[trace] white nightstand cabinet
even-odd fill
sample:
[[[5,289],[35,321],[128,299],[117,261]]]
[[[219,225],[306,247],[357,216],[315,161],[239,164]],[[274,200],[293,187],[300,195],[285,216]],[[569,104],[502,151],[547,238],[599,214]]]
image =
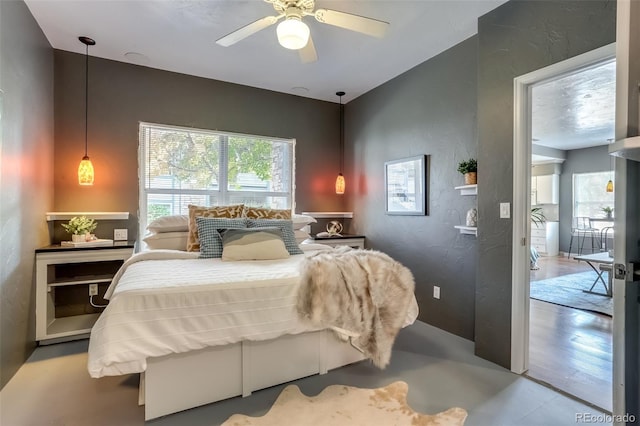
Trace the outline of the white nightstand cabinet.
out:
[[[345,234],[341,237],[313,237],[306,241],[318,244],[322,244],[334,247],[341,246],[348,246],[357,249],[365,249],[365,236],[361,235],[351,235]]]
[[[48,246],[36,250],[36,340],[42,344],[53,343],[87,337],[100,313],[99,309],[85,309],[84,304],[89,306],[89,285],[96,284],[100,286],[100,297],[122,264],[133,254],[133,244],[128,244],[120,246],[82,248],[69,248],[57,246]],[[56,304],[56,293],[69,290],[71,286],[75,287],[74,294],[68,293],[66,297],[74,302],[75,310]],[[81,305],[79,311],[76,305]]]

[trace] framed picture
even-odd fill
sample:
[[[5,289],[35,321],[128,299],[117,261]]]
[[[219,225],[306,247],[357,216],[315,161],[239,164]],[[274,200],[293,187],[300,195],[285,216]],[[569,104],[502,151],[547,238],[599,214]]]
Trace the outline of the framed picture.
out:
[[[420,155],[412,157],[385,162],[385,182],[386,198],[385,196],[386,213],[390,215],[427,215],[427,179],[428,155]]]

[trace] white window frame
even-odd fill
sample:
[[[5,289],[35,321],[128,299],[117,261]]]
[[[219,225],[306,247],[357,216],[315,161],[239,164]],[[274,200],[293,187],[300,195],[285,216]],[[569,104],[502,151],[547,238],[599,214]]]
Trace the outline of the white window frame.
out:
[[[146,122],[139,122],[139,134],[138,159],[139,209],[138,213],[140,238],[146,234],[148,198],[149,193],[158,194],[169,194],[216,195],[221,201],[220,205],[224,205],[231,196],[240,194],[248,196],[267,197],[278,197],[289,196],[291,212],[295,211],[295,158],[296,138],[280,138],[258,135],[254,135],[195,128],[168,125]],[[183,189],[178,190],[172,189],[155,189],[148,191],[146,187],[146,155],[145,145],[142,141],[145,128],[151,127],[180,131],[209,133],[221,136],[225,141],[227,137],[238,137],[257,138],[282,143],[291,143],[290,191],[286,192],[260,191],[229,191],[227,187],[227,169],[221,167],[220,173],[219,190]],[[227,149],[223,149],[221,164],[225,166],[228,164],[226,158]]]

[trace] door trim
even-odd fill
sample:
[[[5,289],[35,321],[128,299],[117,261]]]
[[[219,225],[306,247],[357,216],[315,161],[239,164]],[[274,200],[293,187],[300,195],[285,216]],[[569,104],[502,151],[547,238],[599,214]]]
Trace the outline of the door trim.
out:
[[[531,204],[530,190],[531,186],[530,172],[531,168],[531,87],[536,84],[584,69],[590,68],[616,56],[615,42],[599,48],[514,78],[514,85],[513,189],[512,278],[511,351],[511,371],[518,374],[526,372],[529,366],[529,318],[530,310],[529,293],[530,289],[529,272],[530,212]]]

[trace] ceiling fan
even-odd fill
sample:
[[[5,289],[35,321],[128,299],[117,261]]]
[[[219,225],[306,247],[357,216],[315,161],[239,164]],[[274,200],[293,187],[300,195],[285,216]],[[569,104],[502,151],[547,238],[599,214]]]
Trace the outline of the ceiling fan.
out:
[[[278,41],[283,47],[294,50],[298,50],[300,58],[303,63],[313,62],[317,60],[317,54],[311,37],[309,28],[303,21],[304,16],[312,16],[319,22],[335,26],[380,38],[385,35],[389,23],[374,19],[328,9],[318,9],[314,11],[315,5],[315,0],[263,0],[266,2],[272,4],[278,15],[264,17],[236,30],[217,40],[216,43],[222,46],[227,47],[232,45],[255,33],[272,25],[284,18],[277,28]]]

